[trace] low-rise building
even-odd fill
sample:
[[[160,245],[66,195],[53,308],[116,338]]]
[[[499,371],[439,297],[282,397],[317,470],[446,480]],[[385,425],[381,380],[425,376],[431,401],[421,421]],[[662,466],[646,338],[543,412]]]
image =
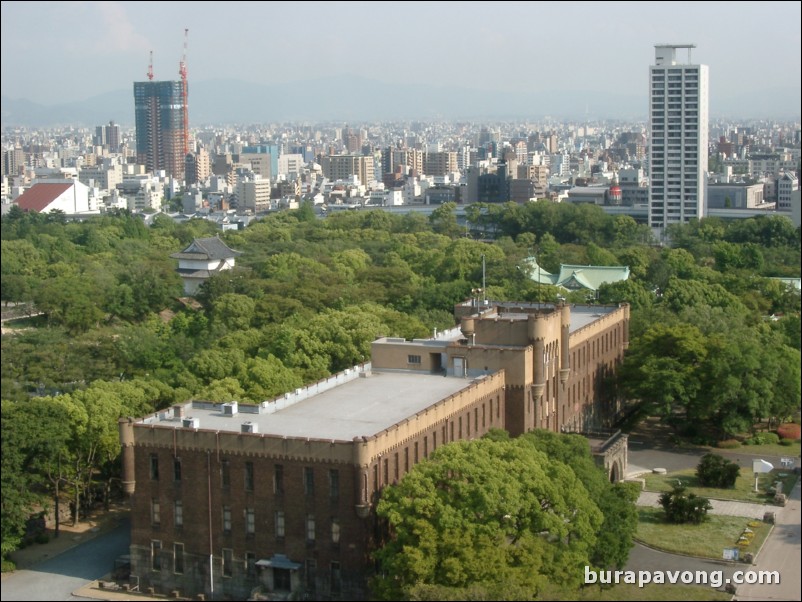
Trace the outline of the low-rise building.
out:
[[[213,274],[226,270],[232,269],[235,265],[235,257],[239,256],[241,252],[230,249],[220,238],[216,237],[196,239],[187,247],[180,252],[169,255],[179,261],[177,270],[182,279],[184,286],[184,294],[189,295],[194,295],[202,284]]]
[[[577,431],[609,424],[622,409],[604,388],[605,379],[615,370],[628,344],[629,306],[579,306],[535,304],[489,303],[475,299],[454,308],[462,327],[427,339],[382,338],[373,343],[372,361],[257,405],[192,401],[140,419],[120,421],[124,489],[131,497],[131,575],[141,589],[183,597],[248,599],[259,593],[278,599],[363,599],[369,596],[366,585],[372,566],[370,556],[379,530],[375,510],[382,488],[394,483],[443,444],[479,438],[493,428],[504,428],[516,435],[538,427],[558,431]],[[612,479],[620,478],[625,467],[625,454],[610,467]]]

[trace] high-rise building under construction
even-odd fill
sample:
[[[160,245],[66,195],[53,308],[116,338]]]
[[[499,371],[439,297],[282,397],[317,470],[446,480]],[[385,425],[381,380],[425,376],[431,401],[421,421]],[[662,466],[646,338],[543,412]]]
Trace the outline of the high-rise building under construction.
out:
[[[136,138],[136,146],[137,162],[145,165],[148,171],[166,170],[167,174],[179,179],[183,179],[185,166],[185,121],[184,117],[186,100],[182,81],[145,81],[134,83]]]

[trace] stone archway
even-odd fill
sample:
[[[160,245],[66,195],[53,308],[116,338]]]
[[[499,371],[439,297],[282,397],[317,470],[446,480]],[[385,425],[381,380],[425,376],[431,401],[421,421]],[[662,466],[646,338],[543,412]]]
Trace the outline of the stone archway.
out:
[[[617,431],[600,445],[593,447],[592,452],[598,465],[603,466],[606,471],[611,482],[620,482],[626,478],[628,450],[628,435]]]
[[[611,463],[609,471],[609,478],[610,482],[614,483],[618,482],[622,479],[620,465],[619,461],[615,461]]]

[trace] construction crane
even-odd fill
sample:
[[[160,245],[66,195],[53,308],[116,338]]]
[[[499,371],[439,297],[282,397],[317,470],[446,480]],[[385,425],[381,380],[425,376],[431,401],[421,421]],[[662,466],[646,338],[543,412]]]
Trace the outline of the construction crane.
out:
[[[149,81],[152,81],[154,77],[153,66],[153,52],[151,49],[147,76]]]
[[[179,67],[179,73],[181,78],[182,86],[183,123],[183,148],[184,158],[188,154],[189,150],[188,105],[187,63],[188,28],[185,28],[184,32],[183,55]]]

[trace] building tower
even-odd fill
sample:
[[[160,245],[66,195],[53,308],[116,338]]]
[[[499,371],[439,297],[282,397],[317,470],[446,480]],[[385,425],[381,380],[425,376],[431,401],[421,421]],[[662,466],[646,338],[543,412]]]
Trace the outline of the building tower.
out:
[[[185,161],[184,147],[186,139],[186,127],[184,107],[187,101],[185,81],[153,81],[152,66],[148,72],[148,81],[134,82],[136,145],[137,162],[144,165],[149,172],[165,170],[167,175],[180,179],[184,179]]]
[[[708,155],[708,66],[691,63],[691,50],[696,46],[692,44],[655,44],[655,64],[649,68],[650,128],[649,155],[650,185],[648,217],[649,227],[662,230],[671,223],[685,223],[705,216]],[[688,49],[687,62],[677,62],[676,49]]]

